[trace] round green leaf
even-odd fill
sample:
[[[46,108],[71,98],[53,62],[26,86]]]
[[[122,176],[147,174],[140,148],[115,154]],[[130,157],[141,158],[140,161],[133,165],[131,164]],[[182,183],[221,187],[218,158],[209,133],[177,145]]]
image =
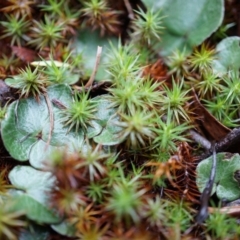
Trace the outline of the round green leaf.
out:
[[[5,118],[2,122],[1,126],[1,130],[3,142],[6,148],[12,157],[18,160],[23,161],[27,161],[32,146],[38,139],[38,134],[45,128],[49,127],[49,123],[47,110],[46,105],[42,97],[38,104],[34,98],[30,98],[28,99],[23,99],[13,103],[9,106]]]
[[[107,100],[108,95],[106,94],[107,95],[103,95],[95,97],[94,99],[96,102],[96,106],[95,119],[91,120],[90,123],[91,127],[88,128],[87,134],[88,138],[92,138],[97,135],[101,133],[104,127],[105,129],[107,122],[112,115],[115,114],[115,110],[112,108],[110,108],[110,102],[111,101]]]
[[[109,46],[109,42],[111,41],[113,45],[117,45],[117,38],[111,37],[100,37],[100,33],[97,31],[92,31],[88,29],[84,29],[78,32],[79,37],[76,40],[74,44],[75,45],[75,49],[82,54],[84,60],[84,64],[89,76],[90,76],[94,68],[96,60],[97,47],[99,46],[103,47],[101,56],[101,60],[97,70],[97,73],[95,79],[98,80],[107,79],[109,76],[107,72],[105,70],[105,65],[108,61],[108,56],[105,54],[106,50]]]
[[[49,192],[53,185],[54,185],[55,179],[51,173],[43,171],[37,170],[29,166],[16,166],[10,171],[9,176],[9,181],[10,179],[12,185],[18,189],[22,190],[26,194],[30,196],[36,200],[37,201],[43,204],[47,204],[48,203],[48,199],[47,192]]]
[[[22,86],[22,81],[19,81],[19,80],[18,76],[13,77],[15,78],[7,78],[5,79],[5,83],[9,86],[13,88],[21,88]]]
[[[50,172],[45,172],[37,170],[29,166],[16,166],[11,170],[9,174],[9,178],[13,186],[17,189],[20,189],[13,194],[14,202],[13,206],[14,210],[19,210],[24,211],[28,218],[32,220],[36,221],[40,223],[57,223],[61,220],[56,214],[48,205],[49,200],[47,195],[48,193],[54,185],[55,179]]]
[[[31,166],[32,166],[39,169],[42,169],[47,166],[46,165],[48,159],[51,158],[52,153],[55,151],[60,151],[66,148],[65,146],[53,146],[51,145],[47,146],[46,142],[45,142],[41,140],[37,142],[36,142],[32,148],[29,155],[29,159]],[[43,153],[45,154],[42,154]]]
[[[78,147],[83,142],[84,136],[82,131],[76,132],[68,132],[66,128],[61,121],[61,109],[60,109],[54,105],[54,101],[60,101],[66,108],[72,101],[72,93],[70,87],[67,85],[62,84],[60,85],[50,86],[47,90],[46,99],[42,95],[38,103],[34,98],[22,99],[11,104],[7,110],[6,117],[2,122],[1,126],[3,142],[6,148],[12,157],[18,160],[24,161],[29,159],[32,165],[37,168],[42,168],[45,160],[47,160],[53,150],[65,147],[70,151],[73,151],[73,148]],[[53,125],[50,144],[47,145],[49,137],[49,133],[51,129],[50,124],[50,119],[49,114],[51,110],[53,117]]]
[[[76,231],[73,225],[68,222],[66,220],[58,224],[51,225],[52,229],[59,233],[59,234],[70,237],[74,237],[75,235],[75,231]]]
[[[114,124],[114,121],[118,120],[117,119],[117,109],[110,106],[112,102],[108,99],[108,95],[106,94],[107,95],[102,95],[95,98],[94,98],[97,103],[97,107],[96,105],[97,110],[95,114],[96,119],[92,120],[91,123],[92,127],[89,128],[87,136],[90,137],[88,138],[93,137],[94,141],[97,143],[105,145],[115,145],[121,142],[120,141],[120,140],[117,133],[122,129]]]
[[[216,174],[213,187],[212,194],[216,192],[219,199],[225,199],[231,201],[236,199],[240,197],[240,188],[239,184],[235,178],[234,180],[234,175],[235,171],[240,170],[240,158],[239,154],[219,153],[217,156],[217,161]],[[197,178],[196,182],[200,192],[204,192],[203,191],[209,179],[212,165],[212,156],[199,163],[196,170],[197,174]]]
[[[63,144],[64,145],[60,146],[47,145],[47,143],[41,140],[36,143],[35,142],[34,148],[33,146],[29,155],[29,159],[31,166],[32,166],[38,169],[44,169],[49,159],[51,159],[53,154],[57,151],[61,152],[64,151],[69,153],[73,153],[80,150],[84,142],[84,135],[82,134],[77,134],[73,132],[71,132],[64,136],[63,140]]]
[[[117,126],[110,120],[107,125],[99,135],[93,138],[95,142],[103,145],[107,145],[110,146],[118,144],[122,142],[124,140],[120,138],[118,133],[122,129],[118,126]]]
[[[217,54],[216,55],[216,60],[213,61],[213,69],[216,73],[220,74],[224,74],[228,72],[230,70],[236,70],[238,71],[240,67],[240,37],[230,37],[223,39],[216,47]]]
[[[223,0],[184,0],[168,0],[152,1],[146,0],[147,6],[153,6],[155,11],[161,9],[162,9],[162,15],[165,16],[162,24],[164,28],[161,41],[156,46],[157,50],[161,49],[159,53],[163,56],[167,56],[177,49],[181,50],[185,49],[186,52],[191,52],[192,48],[200,44],[208,37],[214,32],[215,32],[222,22],[223,18],[224,8],[224,4]]]
[[[49,86],[47,89],[47,93],[50,100],[50,101],[54,100],[54,99],[59,101],[67,107],[72,101],[72,93],[71,89],[68,85],[64,84],[61,84],[57,85]],[[54,109],[58,109],[54,104]]]
[[[49,223],[47,224],[57,223],[61,221],[61,218],[60,218],[51,210],[37,201],[33,198],[28,195],[24,194],[22,195],[16,196],[14,200],[13,209],[16,211],[24,211],[24,212],[29,219],[37,222],[38,223]]]
[[[159,1],[151,0],[142,0],[142,1],[147,8],[150,9],[161,9],[163,5],[164,5],[166,1],[169,1],[167,0],[157,0]]]

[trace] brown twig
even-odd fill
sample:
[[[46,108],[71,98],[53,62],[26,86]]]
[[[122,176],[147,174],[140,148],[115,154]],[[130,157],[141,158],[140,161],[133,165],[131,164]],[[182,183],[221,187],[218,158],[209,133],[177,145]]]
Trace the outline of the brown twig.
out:
[[[98,46],[97,50],[96,59],[95,65],[91,76],[90,78],[84,87],[84,88],[91,87],[95,78],[97,71],[100,61],[102,51],[102,47]]]
[[[50,101],[54,104],[53,105],[62,110],[65,109],[67,109],[67,107],[62,103],[58,100],[57,99],[53,99]]]
[[[234,129],[224,138],[220,141],[215,144],[216,152],[222,152],[227,150],[232,146],[239,142],[240,142],[240,127]],[[212,148],[205,153],[200,156],[198,160],[199,161],[203,160],[212,155],[213,151]]]
[[[195,131],[194,130],[190,130],[189,133],[192,139],[202,146],[203,147],[208,150],[211,149],[211,143],[205,138]]]
[[[196,218],[196,222],[199,224],[203,223],[206,219],[208,216],[208,204],[211,194],[215,178],[216,172],[217,158],[216,154],[215,143],[214,144],[213,142],[211,151],[213,152],[213,157],[212,166],[209,179],[203,192],[202,191],[201,200],[201,205],[200,209]]]
[[[45,150],[47,149],[50,143],[51,139],[54,126],[54,119],[52,107],[51,103],[47,94],[44,94],[45,99],[48,109],[49,113],[50,125],[50,129],[48,139],[47,141]]]
[[[124,0],[124,3],[126,8],[128,12],[128,18],[132,20],[133,18],[134,20],[134,14],[130,3],[129,0]]]

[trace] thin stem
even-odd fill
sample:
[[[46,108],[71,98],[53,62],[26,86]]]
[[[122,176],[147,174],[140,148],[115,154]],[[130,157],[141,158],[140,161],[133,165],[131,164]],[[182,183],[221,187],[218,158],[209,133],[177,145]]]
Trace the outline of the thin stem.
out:
[[[124,0],[124,3],[126,8],[128,12],[128,15],[129,19],[132,19],[130,20],[134,19],[134,14],[130,3],[129,0]]]
[[[47,94],[44,94],[45,99],[48,109],[49,113],[50,125],[50,129],[48,139],[46,145],[45,150],[47,149],[49,145],[51,140],[52,134],[54,127],[54,119],[52,107],[50,100]]]
[[[208,204],[211,194],[215,178],[216,172],[217,159],[216,154],[216,150],[215,143],[213,143],[212,146],[213,155],[213,159],[211,171],[209,179],[203,192],[202,191],[201,200],[201,205],[200,209],[196,218],[196,222],[199,224],[200,224],[204,221],[205,221],[208,216]]]
[[[95,78],[97,71],[100,61],[102,51],[102,47],[98,46],[97,50],[96,59],[95,65],[91,76],[87,83],[86,82],[85,88],[87,87],[91,87]]]

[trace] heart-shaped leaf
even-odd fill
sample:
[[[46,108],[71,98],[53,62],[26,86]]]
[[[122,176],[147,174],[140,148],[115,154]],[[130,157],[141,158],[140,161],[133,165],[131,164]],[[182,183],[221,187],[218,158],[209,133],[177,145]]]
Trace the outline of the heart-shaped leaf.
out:
[[[90,135],[94,140],[97,143],[104,145],[114,145],[118,144],[122,141],[121,140],[118,135],[118,134],[121,129],[120,127],[113,123],[118,120],[117,111],[117,109],[111,107],[111,102],[108,98],[108,97],[107,93],[106,95],[102,95],[95,98],[94,99],[96,100],[97,104],[97,112],[95,113],[96,119],[92,121],[92,126],[97,126],[96,131],[90,130],[90,132],[88,132],[88,136]]]
[[[79,151],[84,141],[84,136],[85,132],[81,129],[77,132],[73,130],[69,131],[62,121],[63,113],[63,109],[56,104],[59,103],[66,108],[70,106],[73,101],[71,89],[66,85],[62,84],[48,87],[46,96],[40,96],[39,103],[33,98],[22,99],[11,104],[7,110],[6,117],[2,122],[2,136],[4,145],[12,157],[18,160],[23,161],[29,160],[32,166],[39,169],[43,168],[46,163],[46,160],[50,158],[52,153],[57,150],[64,150],[70,152]],[[116,134],[119,132],[119,127],[113,124],[113,116],[116,121],[116,109],[109,106],[112,104],[108,99],[108,95],[102,95],[94,98],[96,102],[96,110],[94,118],[90,123],[90,126],[87,130],[87,138],[93,138],[98,143],[108,145],[114,145],[120,142]],[[51,141],[48,140],[51,135]]]
[[[57,223],[61,221],[61,217],[60,219],[54,212],[31,197],[25,194],[21,195],[15,196],[14,200],[14,204],[12,208],[16,211],[23,211],[29,219],[37,222],[38,223],[49,223],[47,224]]]
[[[90,76],[92,72],[95,65],[96,59],[97,47],[99,46],[103,47],[102,53],[101,56],[101,60],[97,70],[97,73],[95,79],[98,80],[107,79],[109,76],[107,72],[105,70],[105,65],[108,61],[108,57],[105,53],[107,49],[108,47],[109,49],[109,42],[111,41],[113,45],[117,45],[117,38],[111,37],[112,38],[106,37],[101,37],[99,32],[97,31],[91,31],[88,29],[82,29],[82,30],[78,32],[79,38],[76,38],[76,40],[74,44],[75,48],[78,52],[82,53],[84,61],[84,64],[87,71],[87,75]]]
[[[186,52],[191,52],[192,48],[200,44],[208,37],[214,32],[215,32],[220,25],[223,19],[224,8],[224,4],[223,0],[184,0],[162,0],[158,1],[150,0],[143,0],[143,4],[145,2],[149,9],[154,9],[154,11],[162,9],[162,15],[165,16],[162,24],[164,28],[161,41],[156,47],[157,50],[161,49],[160,50],[161,55],[166,56],[170,54],[177,49],[181,50],[185,49]]]
[[[47,196],[47,192],[49,192],[53,185],[55,181],[55,179],[50,172],[48,172],[37,170],[29,166],[16,166],[11,170],[9,174],[9,178],[13,186],[20,190],[24,191],[25,194],[27,194],[33,198],[37,201],[43,204],[47,204],[48,201]]]
[[[48,193],[53,186],[55,181],[55,179],[50,172],[45,172],[37,170],[29,166],[16,166],[11,170],[9,174],[9,178],[13,186],[21,191],[15,191],[15,193],[12,193],[14,199],[14,203],[13,207],[15,210],[19,210],[24,211],[28,218],[32,220],[36,221],[40,223],[57,223],[62,220],[56,214],[48,205]]]
[[[230,37],[223,39],[216,47],[217,54],[216,55],[216,60],[213,61],[213,68],[216,73],[221,74],[225,74],[230,70],[237,70],[237,72],[240,68],[240,37]]]
[[[27,161],[31,148],[38,139],[38,136],[41,132],[44,127],[49,127],[49,123],[47,109],[42,97],[38,104],[33,98],[16,101],[12,103],[8,108],[5,119],[1,122],[1,130],[3,142],[6,148],[12,157],[18,160],[23,161]]]
[[[1,127],[3,143],[12,157],[21,161],[25,161],[29,159],[31,164],[35,167],[39,168],[43,167],[43,161],[47,159],[53,150],[65,147],[67,146],[68,150],[73,150],[74,146],[80,146],[84,139],[83,132],[79,131],[78,133],[74,132],[68,132],[61,121],[61,110],[52,104],[53,100],[58,100],[67,107],[72,101],[72,96],[71,89],[66,85],[61,84],[49,87],[47,90],[47,97],[41,96],[39,102],[38,102],[33,98],[22,99],[11,104],[7,110],[6,117],[2,122]],[[50,144],[48,145],[49,134],[50,130],[52,131]],[[51,124],[50,111],[52,112],[53,117],[52,128]]]
[[[217,161],[216,174],[213,187],[212,194],[216,192],[219,199],[225,199],[231,201],[236,199],[240,197],[240,186],[238,180],[233,176],[240,171],[240,158],[239,154],[221,153],[217,153]],[[197,185],[201,193],[203,191],[209,179],[211,170],[213,157],[212,156],[200,162],[197,167]]]

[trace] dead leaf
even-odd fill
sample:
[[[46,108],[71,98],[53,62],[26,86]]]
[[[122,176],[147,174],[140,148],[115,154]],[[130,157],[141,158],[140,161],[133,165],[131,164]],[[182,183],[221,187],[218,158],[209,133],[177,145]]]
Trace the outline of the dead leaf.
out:
[[[33,62],[37,55],[36,52],[30,49],[22,47],[15,46],[11,46],[12,52],[19,58],[24,62],[28,63]]]
[[[208,209],[209,213],[219,212],[225,214],[229,215],[233,217],[238,217],[239,219],[240,215],[240,206],[226,206],[228,207],[223,207],[219,209],[220,208],[209,207]]]
[[[194,90],[192,90],[193,94],[193,98],[194,102],[192,103],[193,109],[194,114],[196,115],[195,120],[195,121],[202,131],[202,133],[209,139],[207,140],[213,141],[211,140],[219,141],[224,138],[227,134],[231,132],[231,130],[219,122],[201,103],[199,99]]]
[[[167,79],[168,78],[167,73],[167,69],[165,65],[163,63],[161,59],[160,59],[155,62],[156,63],[150,64],[144,67],[143,72],[143,76],[148,76],[152,79],[159,82]]]

